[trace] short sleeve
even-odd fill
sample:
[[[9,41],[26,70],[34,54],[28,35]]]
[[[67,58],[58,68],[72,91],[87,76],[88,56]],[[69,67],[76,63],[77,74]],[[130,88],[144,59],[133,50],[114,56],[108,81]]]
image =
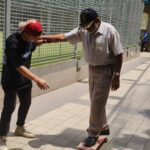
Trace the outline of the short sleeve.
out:
[[[111,31],[110,47],[113,52],[115,56],[120,54],[123,53],[123,48],[121,43],[119,34],[115,28],[113,28],[115,29]]]
[[[11,64],[13,64],[11,65],[15,67],[13,68],[16,68],[24,64],[23,63],[23,62],[21,54],[18,50],[17,43],[15,40],[6,40],[6,47],[5,51],[6,57]]]
[[[68,41],[72,44],[74,44],[81,41],[81,37],[80,32],[78,28],[76,28],[71,31],[67,33],[65,33],[65,37],[67,40]]]

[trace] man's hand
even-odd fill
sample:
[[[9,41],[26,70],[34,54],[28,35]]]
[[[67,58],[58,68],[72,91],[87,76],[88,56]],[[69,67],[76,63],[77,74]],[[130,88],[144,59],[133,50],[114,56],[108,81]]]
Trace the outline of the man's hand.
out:
[[[47,35],[42,35],[44,36],[40,36],[38,40],[39,42],[40,40],[42,44],[46,43],[50,43],[54,42],[54,39]]]
[[[117,76],[114,75],[112,79],[111,88],[112,92],[113,91],[117,90],[120,86],[120,78],[121,77]]]
[[[49,88],[49,87],[45,80],[39,78],[38,77],[35,81],[37,85],[40,89],[45,90]]]
[[[29,79],[35,81],[33,82],[37,82],[36,83],[40,89],[45,90],[49,88],[49,87],[45,80],[42,79],[37,76],[29,70],[29,69],[22,65],[23,66],[20,66],[17,68],[16,69],[20,74]]]

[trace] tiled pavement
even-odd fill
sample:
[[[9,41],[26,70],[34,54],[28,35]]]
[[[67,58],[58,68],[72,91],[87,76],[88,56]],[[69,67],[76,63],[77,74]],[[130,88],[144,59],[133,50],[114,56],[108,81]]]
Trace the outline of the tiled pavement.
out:
[[[16,111],[14,114],[12,120],[11,127],[11,131],[8,138],[8,145],[11,150],[72,150],[76,149],[76,145],[87,135],[85,131],[88,125],[89,109],[89,105],[88,84],[87,79],[83,81],[65,87],[40,96],[33,99],[33,103],[29,113],[26,125],[28,129],[37,134],[36,138],[32,139],[28,139],[20,137],[15,137],[12,133],[14,129],[15,125],[16,115]],[[101,150],[150,150],[150,66],[150,54],[142,53],[140,57],[134,60],[124,63],[123,68],[121,79],[121,85],[120,89],[116,92],[111,92],[109,98],[107,105],[107,114],[111,132],[108,143],[102,146]]]

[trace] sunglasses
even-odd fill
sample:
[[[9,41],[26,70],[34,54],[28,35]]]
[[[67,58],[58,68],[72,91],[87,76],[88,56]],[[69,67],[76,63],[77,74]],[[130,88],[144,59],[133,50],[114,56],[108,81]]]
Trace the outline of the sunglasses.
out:
[[[87,30],[88,29],[92,26],[95,21],[94,19],[93,21],[91,21],[86,27],[82,27]]]

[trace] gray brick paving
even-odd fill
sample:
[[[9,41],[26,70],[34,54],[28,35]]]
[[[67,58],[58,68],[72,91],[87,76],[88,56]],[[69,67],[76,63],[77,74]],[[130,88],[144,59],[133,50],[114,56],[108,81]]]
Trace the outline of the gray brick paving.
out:
[[[33,132],[37,134],[36,138],[32,139],[26,139],[22,137],[17,137],[13,135],[13,131],[14,131],[17,113],[17,108],[13,116],[11,126],[11,130],[8,139],[8,145],[10,148],[10,150],[74,150],[79,142],[87,136],[86,129],[88,125],[89,110],[90,106],[88,91],[88,82],[86,78],[84,81],[73,84],[65,87],[37,97],[33,99],[32,105],[27,119],[26,127]],[[107,106],[107,111],[108,121],[110,125],[111,134],[109,137],[109,141],[101,147],[101,150],[150,150],[150,82],[150,60],[149,62],[150,54],[142,53],[140,58],[135,59],[124,63],[123,68],[121,79],[121,85],[120,89],[116,92],[111,92],[109,98]]]

